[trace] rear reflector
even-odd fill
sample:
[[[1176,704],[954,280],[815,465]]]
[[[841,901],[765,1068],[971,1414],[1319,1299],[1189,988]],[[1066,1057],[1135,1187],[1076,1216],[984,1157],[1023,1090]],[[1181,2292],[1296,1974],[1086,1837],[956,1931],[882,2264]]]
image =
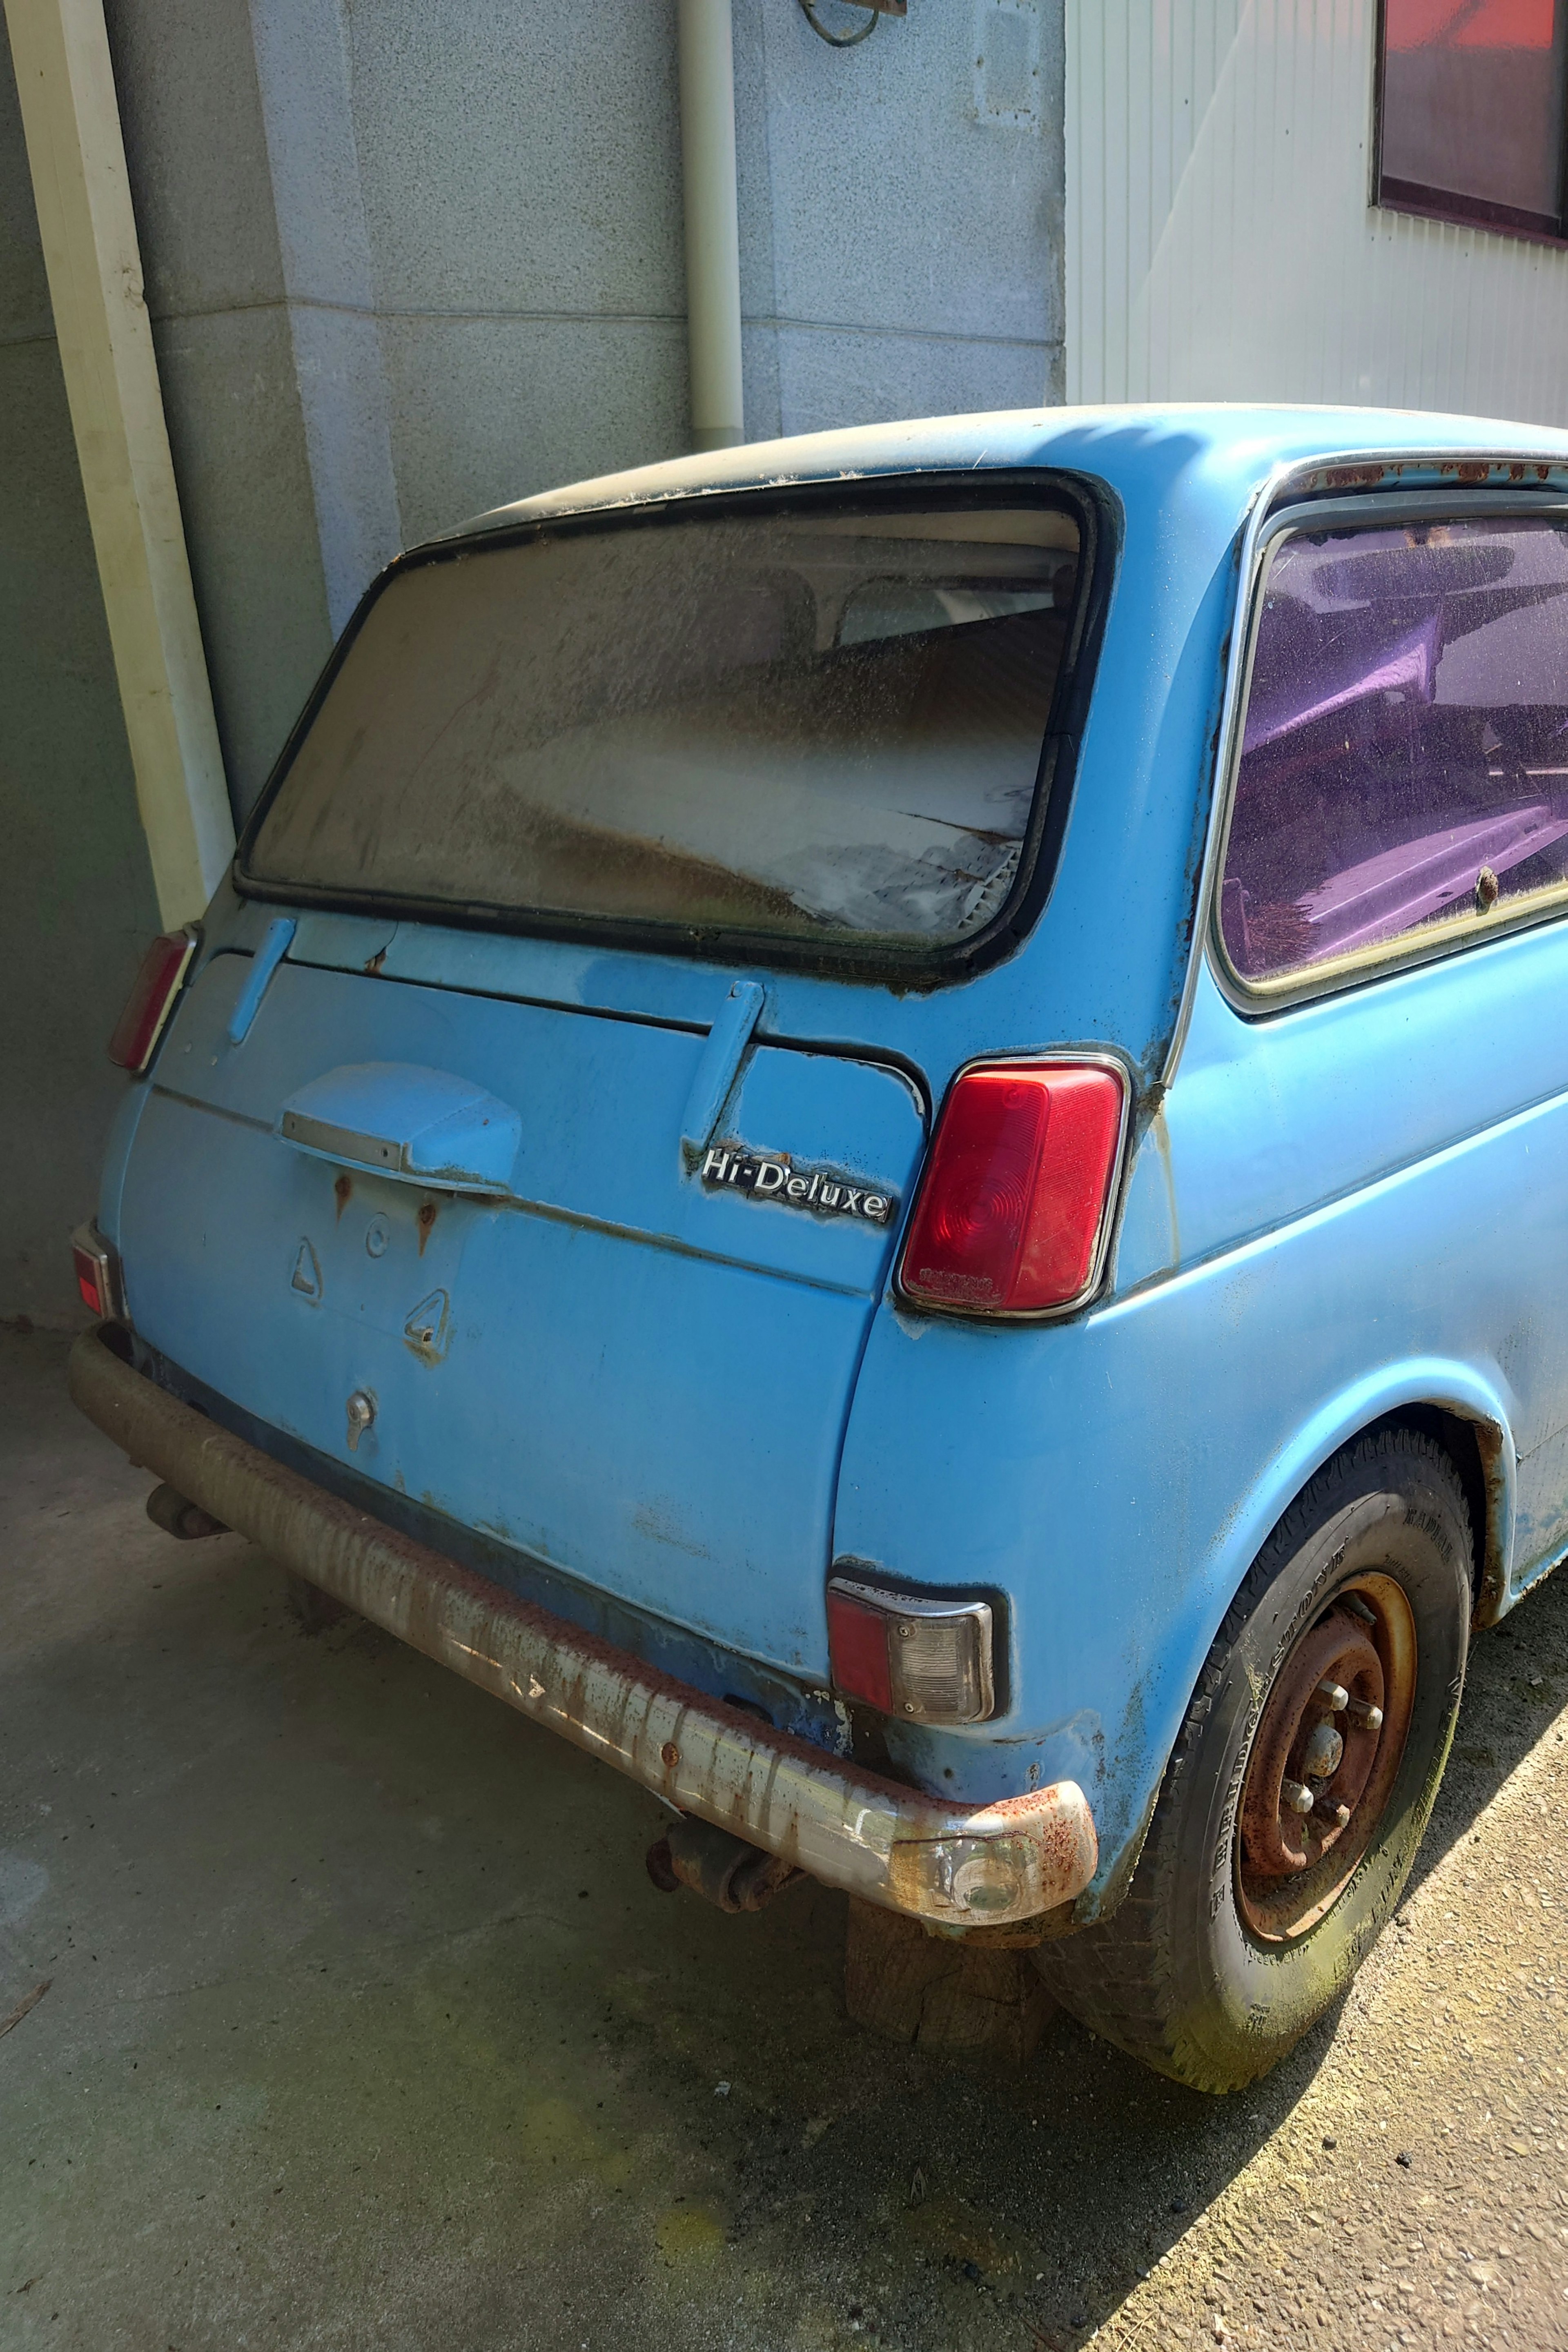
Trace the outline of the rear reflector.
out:
[[[145,953],[127,1003],[109,1044],[110,1060],[136,1075],[146,1069],[197,944],[193,931],[164,934],[154,940]]]
[[[90,1312],[102,1320],[123,1320],[124,1306],[117,1254],[91,1223],[79,1227],[72,1236],[72,1260],[79,1295]]]
[[[1062,1062],[994,1065],[972,1068],[957,1079],[944,1107],[913,1213],[899,1277],[902,1292],[915,1304],[983,1314],[1035,1315],[1071,1307],[1090,1295],[1101,1270],[1125,1117],[1128,1081],[1119,1065]]]
[[[836,1577],[826,1588],[832,1681],[837,1690],[882,1712],[931,1723],[964,1723],[986,1719],[994,1711],[993,1610],[985,1601],[955,1602],[890,1593]]]

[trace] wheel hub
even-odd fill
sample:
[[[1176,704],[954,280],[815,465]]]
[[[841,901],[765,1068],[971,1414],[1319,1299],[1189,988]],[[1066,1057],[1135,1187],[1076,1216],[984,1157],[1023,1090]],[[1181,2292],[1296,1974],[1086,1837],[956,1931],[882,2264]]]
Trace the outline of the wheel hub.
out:
[[[1415,1686],[1415,1625],[1403,1590],[1392,1578],[1379,1575],[1342,1591],[1290,1651],[1277,1675],[1258,1721],[1243,1789],[1237,1846],[1238,1895],[1243,1916],[1255,1932],[1270,1938],[1300,1932],[1321,1916],[1348,1879],[1377,1826],[1396,1775],[1409,1723]]]
[[[1303,1772],[1309,1782],[1327,1782],[1337,1773],[1344,1753],[1344,1742],[1342,1735],[1327,1719],[1319,1723],[1307,1739],[1302,1759]]]

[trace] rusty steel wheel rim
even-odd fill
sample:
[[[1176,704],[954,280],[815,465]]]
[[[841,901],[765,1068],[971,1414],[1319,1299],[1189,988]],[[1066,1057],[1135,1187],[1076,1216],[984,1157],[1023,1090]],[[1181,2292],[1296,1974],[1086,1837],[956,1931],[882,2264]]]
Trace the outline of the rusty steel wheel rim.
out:
[[[1244,1780],[1236,1844],[1237,1895],[1243,1921],[1256,1937],[1272,1943],[1306,1934],[1337,1901],[1375,1834],[1396,1781],[1409,1730],[1415,1690],[1416,1641],[1413,1612],[1402,1586],[1390,1575],[1364,1574],[1346,1581],[1297,1641],[1276,1673],[1257,1727]]]

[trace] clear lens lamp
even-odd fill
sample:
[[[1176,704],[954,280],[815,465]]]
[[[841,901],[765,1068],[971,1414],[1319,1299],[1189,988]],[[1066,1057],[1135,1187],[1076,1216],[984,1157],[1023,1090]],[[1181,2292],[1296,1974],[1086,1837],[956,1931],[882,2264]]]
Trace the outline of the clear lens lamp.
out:
[[[826,1589],[833,1685],[841,1692],[889,1715],[934,1726],[984,1721],[994,1712],[994,1612],[989,1601],[941,1600],[887,1591],[836,1576]]]
[[[895,1843],[889,1861],[889,1880],[904,1901],[928,1920],[958,1929],[1005,1923],[1037,1914],[1047,1904],[1041,1891],[1039,1850],[1027,1838],[1004,1832],[988,1835],[956,1834],[930,1841]]]

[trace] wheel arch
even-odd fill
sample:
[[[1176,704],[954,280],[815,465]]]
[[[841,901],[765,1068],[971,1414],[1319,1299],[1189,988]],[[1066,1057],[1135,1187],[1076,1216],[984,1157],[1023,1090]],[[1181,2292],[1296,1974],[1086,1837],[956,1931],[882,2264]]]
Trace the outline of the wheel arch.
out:
[[[1409,1427],[1432,1439],[1448,1454],[1463,1484],[1475,1542],[1473,1574],[1476,1626],[1490,1625],[1502,1614],[1510,1590],[1509,1556],[1504,1527],[1511,1526],[1512,1451],[1505,1426],[1499,1422],[1434,1402],[1413,1402],[1380,1416],[1356,1437],[1393,1427]]]
[[[1416,1359],[1391,1364],[1348,1385],[1321,1404],[1262,1466],[1227,1519],[1204,1576],[1208,1601],[1179,1705],[1174,1707],[1156,1768],[1134,1799],[1137,1827],[1117,1853],[1102,1853],[1101,1873],[1075,1908],[1080,1925],[1112,1916],[1130,1885],[1182,1721],[1210,1647],[1248,1572],[1277,1525],[1318,1473],[1342,1449],[1384,1428],[1405,1425],[1430,1436],[1450,1455],[1463,1486],[1477,1540],[1474,1623],[1493,1623],[1508,1606],[1514,1523],[1517,1458],[1507,1402],[1498,1385],[1472,1365],[1441,1359]]]
[[[1490,1622],[1501,1611],[1508,1592],[1514,1524],[1517,1458],[1507,1402],[1496,1384],[1472,1365],[1436,1358],[1397,1362],[1362,1378],[1325,1402],[1260,1470],[1226,1530],[1215,1628],[1274,1528],[1320,1470],[1343,1448],[1384,1427],[1405,1424],[1430,1436],[1448,1452],[1464,1486],[1477,1542],[1476,1575],[1478,1622]]]

